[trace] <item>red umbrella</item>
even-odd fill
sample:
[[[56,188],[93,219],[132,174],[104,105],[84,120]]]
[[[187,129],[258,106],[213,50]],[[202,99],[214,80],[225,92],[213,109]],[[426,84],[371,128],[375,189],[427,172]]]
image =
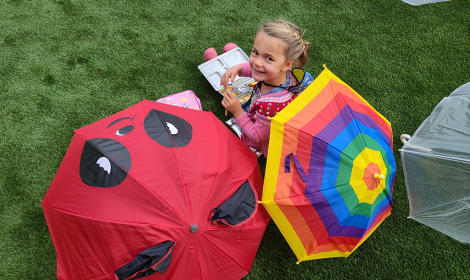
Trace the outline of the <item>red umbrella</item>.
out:
[[[57,254],[57,278],[62,279],[134,279],[142,277],[150,279],[240,279],[249,272],[261,239],[269,220],[267,212],[256,203],[261,195],[263,180],[255,155],[221,122],[211,113],[177,107],[145,100],[136,105],[95,123],[74,131],[74,137],[58,171],[42,203],[46,219]]]

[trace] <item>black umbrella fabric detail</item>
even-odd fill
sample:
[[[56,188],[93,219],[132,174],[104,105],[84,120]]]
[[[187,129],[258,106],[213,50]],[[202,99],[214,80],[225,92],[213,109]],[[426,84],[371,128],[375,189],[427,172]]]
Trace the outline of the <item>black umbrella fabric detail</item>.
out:
[[[162,274],[164,273],[170,264],[173,249],[175,242],[171,241],[166,241],[156,246],[145,250],[137,255],[133,261],[119,268],[115,272],[115,274],[119,280],[125,280],[136,279],[152,275],[153,273],[158,272]]]

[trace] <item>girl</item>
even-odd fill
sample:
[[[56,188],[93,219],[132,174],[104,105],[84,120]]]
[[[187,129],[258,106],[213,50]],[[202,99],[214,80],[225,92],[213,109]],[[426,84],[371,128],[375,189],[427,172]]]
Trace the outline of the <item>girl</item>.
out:
[[[248,111],[244,111],[236,97],[232,95],[230,91],[226,90],[222,102],[223,106],[234,115],[237,124],[242,130],[241,140],[250,147],[261,150],[266,157],[268,152],[271,118],[286,106],[313,81],[312,76],[299,68],[303,67],[307,61],[310,43],[302,39],[302,32],[297,26],[290,22],[280,19],[265,24],[260,28],[255,37],[249,62],[234,66],[225,72],[221,80],[221,85],[227,88],[229,81],[233,81],[237,75],[243,77],[251,77],[258,82],[253,91],[253,95]],[[293,65],[298,67],[293,71]]]

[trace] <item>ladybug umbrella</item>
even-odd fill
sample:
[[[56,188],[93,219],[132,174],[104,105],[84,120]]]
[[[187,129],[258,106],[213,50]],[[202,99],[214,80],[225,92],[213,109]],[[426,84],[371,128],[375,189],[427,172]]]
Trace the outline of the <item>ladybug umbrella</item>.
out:
[[[57,254],[57,278],[62,279],[135,279],[143,277],[150,279],[240,279],[249,272],[263,234],[269,221],[269,216],[263,207],[258,207],[256,202],[261,193],[263,180],[255,155],[211,113],[177,107],[145,100],[123,111],[75,131],[69,148],[53,181],[42,202],[44,213]]]
[[[302,94],[272,119],[271,132],[262,202],[293,250],[299,262],[307,260],[334,257],[347,257],[369,236],[390,213],[392,204],[392,190],[396,170],[396,166],[392,150],[392,132],[390,123],[354,91],[326,68]]]

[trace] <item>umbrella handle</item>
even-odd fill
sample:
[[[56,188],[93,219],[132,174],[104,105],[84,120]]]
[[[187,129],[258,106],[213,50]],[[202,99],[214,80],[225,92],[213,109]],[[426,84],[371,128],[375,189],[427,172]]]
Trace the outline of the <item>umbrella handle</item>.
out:
[[[406,143],[411,137],[410,135],[406,134],[402,134],[400,137],[401,142],[404,144],[406,144]]]
[[[410,135],[406,134],[402,134],[400,137],[401,142],[405,145],[407,145],[407,147],[418,150],[425,152],[429,152],[428,153],[432,151],[432,149],[426,148],[411,144],[407,144],[407,142],[411,137]]]
[[[285,159],[285,171],[286,173],[290,173],[290,156],[292,155],[293,159],[294,157],[294,162],[304,183],[308,182],[308,178],[305,173],[297,157],[292,153],[291,153],[287,155]]]

